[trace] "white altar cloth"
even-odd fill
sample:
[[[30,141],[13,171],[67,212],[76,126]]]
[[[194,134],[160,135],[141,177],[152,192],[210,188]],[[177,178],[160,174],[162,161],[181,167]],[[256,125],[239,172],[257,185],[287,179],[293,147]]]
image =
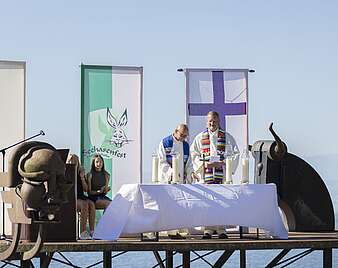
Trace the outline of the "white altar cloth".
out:
[[[201,226],[228,225],[235,225],[260,228],[265,230],[275,238],[287,239],[288,234],[282,221],[278,206],[276,188],[274,184],[221,185],[190,184],[127,184],[122,186],[104,213],[96,227],[94,234],[94,239],[115,240],[122,234],[135,234]]]

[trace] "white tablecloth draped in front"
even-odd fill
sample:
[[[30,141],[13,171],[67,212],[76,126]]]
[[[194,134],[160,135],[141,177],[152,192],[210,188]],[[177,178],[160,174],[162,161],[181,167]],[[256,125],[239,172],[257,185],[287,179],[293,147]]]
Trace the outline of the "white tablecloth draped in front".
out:
[[[228,225],[235,225],[260,228],[265,229],[272,237],[287,239],[288,235],[279,210],[277,200],[276,186],[272,184],[224,185],[186,184],[175,185],[161,184],[127,184],[122,186],[105,212],[96,227],[94,234],[94,239],[117,240],[122,233],[129,234],[135,234],[201,226]]]

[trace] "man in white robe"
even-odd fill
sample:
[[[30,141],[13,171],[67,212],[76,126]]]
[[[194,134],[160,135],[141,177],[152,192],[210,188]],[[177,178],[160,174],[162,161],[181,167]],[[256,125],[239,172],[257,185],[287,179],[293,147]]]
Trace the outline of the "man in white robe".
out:
[[[203,183],[210,184],[222,184],[224,179],[225,169],[224,158],[225,150],[225,146],[230,146],[234,153],[238,153],[239,150],[234,138],[228,133],[221,129],[219,123],[220,121],[218,112],[210,111],[207,115],[207,129],[196,136],[190,148],[190,152],[193,165],[194,175],[195,179]],[[227,238],[225,226],[215,226],[217,227],[206,226],[203,237],[204,239],[208,239],[212,238],[212,234],[216,231],[220,239],[224,239]],[[238,165],[238,157],[234,160],[232,173],[234,173]]]
[[[160,142],[158,151],[159,163],[159,178],[161,183],[191,183],[192,164],[189,155],[190,155],[189,144],[185,140],[188,135],[188,128],[186,124],[179,124],[176,128],[172,134],[166,137]],[[182,229],[178,230],[172,230],[167,232],[169,237],[173,239],[184,239],[184,237],[180,234],[188,232],[186,229]],[[173,164],[172,166],[173,157],[177,157],[178,168],[177,168],[178,178],[173,178]]]
[[[158,150],[159,164],[159,178],[161,183],[191,183],[192,164],[189,155],[190,154],[189,145],[185,140],[188,135],[188,127],[184,124],[179,124],[174,131],[174,133],[166,137],[160,142]],[[172,158],[177,156],[178,160],[178,180],[174,181],[172,177],[173,173]]]

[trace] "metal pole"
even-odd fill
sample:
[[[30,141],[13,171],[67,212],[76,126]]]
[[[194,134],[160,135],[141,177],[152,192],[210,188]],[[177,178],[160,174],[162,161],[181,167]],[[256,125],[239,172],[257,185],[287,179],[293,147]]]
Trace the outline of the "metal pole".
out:
[[[7,238],[5,232],[5,204],[2,199],[2,232],[0,236],[0,240],[6,240]],[[0,151],[2,152],[2,172],[5,173],[5,150]],[[4,192],[5,191],[5,187],[2,187],[2,191]]]
[[[23,268],[31,268],[32,266],[31,265],[31,261],[29,260],[20,260],[20,267]]]
[[[42,253],[40,256],[40,268],[48,268],[53,256],[53,252],[45,252],[47,253]]]
[[[190,251],[183,251],[182,254],[182,260],[183,268],[190,268]]]
[[[325,248],[327,249],[323,249],[323,267],[326,268],[332,268],[332,248]]]
[[[112,260],[111,251],[103,251],[103,268],[112,268]]]
[[[158,251],[153,251],[153,253],[157,261],[160,268],[165,268],[163,261],[161,258],[160,253],[159,255]]]
[[[244,250],[240,250],[240,268],[246,268],[246,251]]]
[[[271,268],[277,266],[280,260],[284,258],[291,250],[292,249],[283,249],[266,267],[267,268]]]
[[[173,268],[173,251],[166,251],[166,268]]]

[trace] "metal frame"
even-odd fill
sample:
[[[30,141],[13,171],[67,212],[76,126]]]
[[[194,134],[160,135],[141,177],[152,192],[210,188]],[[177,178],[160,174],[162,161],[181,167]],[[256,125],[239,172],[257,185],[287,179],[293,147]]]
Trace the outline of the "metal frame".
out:
[[[185,115],[186,123],[189,127],[189,104],[188,99],[190,94],[189,87],[189,77],[188,72],[184,70],[185,79],[186,79],[185,83],[186,99],[186,104]],[[188,141],[189,142],[190,142],[190,138],[189,135],[187,139]]]
[[[285,249],[280,252],[266,267],[267,268],[269,268],[281,265],[282,264],[287,263],[284,265],[280,267],[286,267],[291,264],[302,258],[311,253],[315,250],[311,248],[295,255],[284,260],[281,260],[292,250],[290,249]],[[324,267],[326,267],[325,265]]]
[[[247,136],[247,145],[249,145],[249,83],[248,78],[249,70],[247,70],[245,74],[246,78],[246,106],[247,118],[246,116],[247,130],[246,134]]]
[[[143,140],[142,132],[143,132],[143,95],[143,67],[139,67],[140,75],[141,75],[141,79],[140,84],[141,82],[140,97],[140,182],[142,185],[143,181],[143,176],[142,163],[143,159],[142,158],[143,152],[142,148]]]
[[[238,69],[230,68],[184,68],[183,70],[184,72],[193,71],[205,72],[208,71],[219,71],[236,72],[241,72],[245,71],[249,72],[250,70],[251,69],[241,68],[236,68]]]
[[[161,268],[174,268],[173,257],[179,253],[182,255],[182,264],[175,267],[178,268],[182,267],[187,268],[191,266],[189,265],[197,260],[202,260],[211,267],[223,267],[223,266],[233,254],[237,250],[209,250],[208,252],[201,254],[194,250],[177,251],[165,250],[166,257],[163,260],[158,250],[152,250],[157,263],[152,268],[160,267]],[[284,249],[265,266],[266,268],[270,268],[278,266],[281,268],[286,267],[303,258],[313,252],[317,250],[323,251],[323,267],[328,268],[332,268],[332,248],[309,248],[286,259],[282,259],[293,249]],[[61,258],[56,258],[53,252],[40,254],[40,267],[48,268],[51,261],[58,262],[70,267],[81,268],[75,264],[61,252],[54,252],[60,255]],[[107,250],[102,252],[102,260],[95,262],[84,267],[89,268],[99,265],[104,268],[108,268],[112,267],[112,260],[131,251],[122,251],[112,255],[112,251]],[[34,267],[30,259],[26,261],[20,260],[20,266],[10,261],[2,261],[3,265],[0,268],[7,266],[22,267]],[[240,268],[246,268],[246,249],[238,249],[240,252]],[[204,258],[218,251],[224,251],[213,264]],[[198,257],[191,259],[191,253],[192,253]]]

